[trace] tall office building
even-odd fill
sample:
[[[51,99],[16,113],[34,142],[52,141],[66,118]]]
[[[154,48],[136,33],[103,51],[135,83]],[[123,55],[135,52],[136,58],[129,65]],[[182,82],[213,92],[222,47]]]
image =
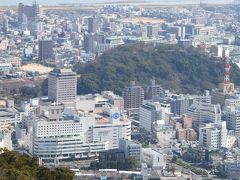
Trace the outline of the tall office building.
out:
[[[184,39],[186,34],[185,33],[185,27],[183,26],[168,26],[167,28],[167,32],[172,33],[170,34],[175,34],[178,39]]]
[[[77,80],[76,73],[72,72],[72,70],[70,69],[55,69],[49,73],[48,80],[48,97],[49,99],[58,103],[71,103],[75,102],[77,89]]]
[[[99,28],[99,23],[98,25],[99,21],[99,18],[95,17],[89,17],[88,20],[88,33],[94,33],[98,32]]]
[[[158,37],[158,33],[160,28],[159,27],[159,26],[148,25],[147,28],[147,37]]]
[[[224,115],[225,115],[225,119],[227,124],[227,128],[230,130],[234,130],[235,136],[240,136],[240,106],[229,106],[231,107],[227,107],[226,111]]]
[[[134,81],[132,81],[130,86],[125,88],[123,92],[124,104],[124,108],[127,109],[138,108],[143,104],[144,96],[144,91],[142,87],[141,86],[137,86]]]
[[[227,135],[226,122],[219,122],[221,123],[216,123],[212,124],[210,123],[205,126],[206,127],[200,128],[199,133],[199,145],[206,148],[211,149],[217,149],[222,147],[226,147],[227,143]]]
[[[159,85],[155,83],[155,80],[152,80],[151,83],[151,85],[146,86],[144,90],[145,90],[145,99],[147,100],[151,100],[155,99],[155,98],[160,96],[163,92],[163,88]]]
[[[104,44],[106,43],[106,39],[105,35],[93,34],[85,34],[84,37],[84,50],[89,53],[89,52],[93,53],[97,52],[97,45],[100,44]]]
[[[19,3],[18,8],[18,22],[20,26],[23,22],[24,15],[25,16],[26,16],[28,21],[34,20],[39,17],[40,11],[40,7],[38,3],[37,5],[36,1],[34,4],[30,5],[24,5],[23,3]]]
[[[53,58],[53,41],[51,40],[40,40],[39,43],[39,47],[38,60],[40,61]]]
[[[7,32],[8,30],[8,18],[5,16],[3,16],[3,27],[2,28],[3,32]]]
[[[181,95],[173,95],[171,101],[171,112],[176,115],[182,115],[186,113],[187,113],[187,109],[189,108],[189,103],[190,105],[189,99],[188,97]]]
[[[157,121],[162,119],[161,116],[161,107],[160,103],[154,102],[148,102],[146,103],[145,103],[140,107],[139,112],[140,128],[141,128],[149,132],[150,133],[152,133],[153,127],[153,123]]]

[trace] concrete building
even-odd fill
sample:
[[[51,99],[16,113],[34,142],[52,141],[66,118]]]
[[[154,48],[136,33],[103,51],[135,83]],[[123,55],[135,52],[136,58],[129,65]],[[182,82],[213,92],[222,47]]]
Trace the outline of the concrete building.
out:
[[[120,110],[121,114],[124,110],[124,101],[123,97],[119,96],[115,94],[111,91],[104,91],[101,93],[103,97],[109,99],[109,103],[116,107]]]
[[[72,70],[70,69],[55,69],[49,73],[48,80],[48,97],[49,99],[58,103],[75,103],[77,90],[77,80],[76,73],[72,72]]]
[[[240,97],[236,96],[232,96],[234,97],[227,98],[225,101],[225,108],[228,106],[240,106]]]
[[[229,82],[227,83],[221,83],[219,84],[219,88],[217,89],[213,89],[211,93],[211,103],[214,104],[219,104],[223,107],[225,104],[225,100],[231,96],[234,95],[235,87],[234,89],[234,84]]]
[[[28,121],[27,129],[28,129],[27,135],[29,152],[33,155],[42,159],[43,160],[52,161],[56,161],[74,158],[78,159],[83,158],[91,157],[92,156],[96,156],[97,152],[103,151],[108,149],[108,143],[86,143],[84,140],[84,125],[85,121],[89,121],[89,118],[81,118],[80,121],[74,120],[50,121],[44,117],[39,118],[34,118]]]
[[[161,120],[161,107],[160,103],[154,102],[147,102],[142,105],[139,110],[139,114],[140,128],[145,129],[143,130],[150,132],[148,133],[152,133],[153,127],[153,123],[159,120]]]
[[[199,103],[197,102],[193,104],[188,108],[188,113],[187,113],[191,118],[192,116],[193,123],[193,127],[196,128],[200,127],[202,124],[209,123],[217,123],[221,121],[221,108],[219,104],[216,105],[207,103]]]
[[[76,98],[76,102],[75,106],[76,110],[86,111],[90,112],[88,111],[94,111],[95,107],[96,101],[93,95],[91,94],[89,95],[77,96]]]
[[[195,32],[196,35],[213,35],[217,34],[217,28],[213,26],[205,26],[201,27],[196,27]]]
[[[172,33],[170,34],[175,34],[178,39],[184,39],[186,35],[186,30],[184,26],[174,26],[171,25],[167,26],[167,32]]]
[[[143,104],[144,96],[144,91],[142,87],[141,86],[137,86],[134,81],[130,83],[132,84],[131,85],[125,88],[122,94],[123,94],[124,102],[124,108],[127,109],[138,108]]]
[[[9,22],[8,18],[5,16],[3,16],[3,21],[2,30],[3,32],[7,32],[9,30],[9,26],[8,22]]]
[[[182,118],[183,122],[183,127],[184,129],[191,128],[192,128],[192,118],[189,116],[185,114],[185,116],[184,114]]]
[[[211,96],[211,103],[214,104],[219,104],[223,107],[225,104],[225,100],[227,96],[224,92],[218,89],[214,89],[213,91],[212,89]]]
[[[99,18],[95,17],[89,17],[88,20],[88,33],[95,33],[99,31]]]
[[[146,86],[144,89],[145,99],[148,100],[153,100],[158,97],[163,93],[163,88],[159,85],[156,84],[154,79],[153,81],[152,79],[151,84],[151,85]]]
[[[173,95],[171,99],[171,111],[173,114],[181,116],[182,115],[187,113],[187,109],[188,109],[190,105],[189,98],[182,95]]]
[[[226,109],[226,110],[224,114],[225,119],[227,124],[227,129],[232,130],[233,130],[236,137],[240,136],[240,106],[228,106]]]
[[[147,37],[158,37],[158,31],[160,30],[159,26],[155,25],[148,25],[147,28]]]
[[[53,41],[51,40],[39,40],[39,47],[38,56],[38,60],[41,61],[49,59],[52,59],[53,57]]]
[[[146,163],[148,166],[149,167],[153,169],[165,169],[166,165],[165,155],[162,153],[157,151],[150,148],[143,148],[142,151],[142,162]]]
[[[108,145],[109,149],[117,149],[119,146],[119,139],[124,138],[130,140],[131,138],[131,122],[129,121],[119,121],[119,122],[115,124],[108,121],[101,121],[103,122],[98,122],[95,124],[89,127],[89,142],[95,143],[93,142],[99,142],[103,143],[108,142]]]
[[[14,108],[0,108],[0,128],[3,127],[7,127],[12,124],[14,124],[21,121],[22,119],[22,114]]]
[[[84,50],[88,53],[96,53],[97,51],[98,44],[106,44],[106,39],[105,35],[97,34],[85,34],[84,37],[84,42],[83,47],[84,45]]]
[[[197,132],[193,129],[178,129],[176,133],[178,141],[179,140],[194,141],[198,140],[197,139]]]
[[[213,123],[215,124],[210,123],[208,124],[204,127],[199,129],[199,145],[208,149],[218,149],[222,147],[227,147],[227,133],[226,122],[222,122],[218,123]]]
[[[142,146],[141,144],[137,143],[134,142],[126,139],[119,139],[119,150],[123,152],[124,152],[126,158],[130,157],[134,157],[140,162],[141,162]]]
[[[210,104],[211,103],[211,99],[210,92],[209,91],[205,91],[204,95],[197,95],[191,96],[189,97],[190,101],[190,105],[196,102],[202,103],[206,103]]]
[[[37,115],[45,116],[49,121],[61,121],[63,120],[64,106],[63,104],[58,104],[49,102],[47,103],[42,103],[37,107],[35,111]]]
[[[18,126],[17,131],[18,143],[27,148],[32,155],[39,157],[44,161],[62,161],[72,159],[76,159],[87,158],[97,156],[99,152],[111,149],[118,149],[119,145],[119,139],[123,138],[127,140],[131,140],[131,123],[125,116],[121,114],[117,108],[107,107],[90,112],[86,112],[76,111],[71,108],[64,108],[62,113],[62,105],[53,103],[51,104],[40,104],[36,111],[37,113],[32,112],[20,126]]]
[[[24,20],[24,16],[26,16],[27,20],[30,21],[37,18],[39,16],[40,12],[40,6],[36,3],[35,3],[31,5],[24,5],[23,3],[19,3],[18,8],[18,21],[19,25],[23,24]]]

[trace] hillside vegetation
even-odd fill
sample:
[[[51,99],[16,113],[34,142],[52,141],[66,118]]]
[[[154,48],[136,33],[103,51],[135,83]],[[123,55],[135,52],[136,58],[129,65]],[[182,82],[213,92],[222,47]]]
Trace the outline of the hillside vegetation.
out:
[[[153,45],[140,44],[134,45],[125,45],[111,50],[98,57],[96,61],[84,64],[80,63],[75,66],[75,71],[82,75],[78,82],[78,94],[93,93],[99,92],[103,90],[112,90],[119,94],[120,94],[125,86],[129,85],[130,81],[134,80],[140,84],[143,85],[149,84],[150,80],[153,78],[164,87],[178,92],[191,93],[200,92],[207,89],[209,90],[217,86],[221,82],[223,81],[224,71],[224,63],[217,61],[213,58],[209,58],[207,55],[192,47],[184,48],[177,45],[167,45],[163,44],[155,46]],[[240,73],[237,66],[233,64],[231,72],[233,80],[236,84],[240,84]]]
[[[38,166],[38,162],[36,158],[32,158],[26,155],[21,155],[16,152],[12,151],[4,150],[0,149],[1,154],[0,155],[0,179],[3,180],[71,180],[75,177],[74,172],[71,171],[67,168],[62,168],[50,169],[46,167],[42,167]]]

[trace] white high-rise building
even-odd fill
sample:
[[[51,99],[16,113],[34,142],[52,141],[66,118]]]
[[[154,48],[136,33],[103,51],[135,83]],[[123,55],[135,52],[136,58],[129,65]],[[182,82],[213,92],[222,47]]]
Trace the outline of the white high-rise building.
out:
[[[227,147],[227,133],[226,122],[222,122],[218,123],[210,123],[208,124],[204,127],[199,129],[199,145],[209,149],[217,149],[223,147]]]
[[[159,120],[161,120],[161,107],[160,103],[154,102],[147,102],[140,107],[139,112],[140,128],[141,128],[151,133],[153,129],[153,123]]]
[[[77,78],[76,73],[72,72],[72,70],[70,69],[55,69],[49,73],[48,80],[48,95],[49,99],[58,103],[75,103],[77,91]]]

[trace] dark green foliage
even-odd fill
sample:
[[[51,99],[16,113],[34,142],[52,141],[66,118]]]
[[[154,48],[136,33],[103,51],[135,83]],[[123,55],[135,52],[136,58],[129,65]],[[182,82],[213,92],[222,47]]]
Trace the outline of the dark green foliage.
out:
[[[130,81],[134,80],[143,85],[145,84],[149,84],[150,79],[155,78],[157,82],[163,85],[163,87],[168,88],[175,91],[193,93],[200,92],[206,89],[210,90],[212,88],[216,87],[217,84],[223,81],[224,73],[224,62],[217,62],[215,58],[210,58],[205,54],[192,47],[185,48],[175,45],[166,45],[164,44],[155,46],[148,44],[138,44],[136,45],[127,45],[116,48],[109,51],[100,56],[96,61],[85,64],[77,64],[75,67],[75,71],[81,75],[80,79],[78,82],[78,94],[95,93],[104,90],[113,90],[120,95],[124,87],[129,85]],[[232,76],[235,83],[240,84],[240,73],[234,64],[231,72],[235,75]]]
[[[0,155],[0,179],[7,180],[72,180],[74,177],[74,172],[73,172],[66,168],[57,168],[53,170],[51,170],[46,167],[39,167],[36,158],[32,158],[26,155],[21,155],[16,152],[13,151],[3,150],[0,149],[1,154]]]
[[[41,90],[39,86],[33,87],[23,86],[19,88],[19,90],[21,97],[29,98],[33,98],[38,97],[39,94]]]
[[[208,176],[208,172],[204,169],[194,167],[190,164],[183,161],[179,159],[177,159],[176,162],[176,164],[183,167],[187,169],[189,169],[193,172],[198,175],[207,176]]]

